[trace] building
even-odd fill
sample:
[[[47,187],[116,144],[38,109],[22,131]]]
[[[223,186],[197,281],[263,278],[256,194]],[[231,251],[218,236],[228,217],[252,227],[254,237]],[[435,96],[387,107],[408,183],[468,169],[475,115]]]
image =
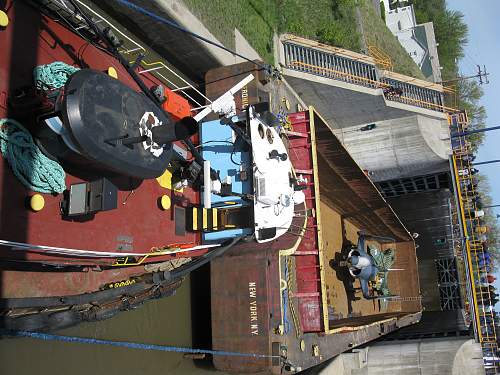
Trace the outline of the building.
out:
[[[422,24],[417,24],[413,5],[396,8],[392,10],[389,7],[389,0],[384,0],[386,12],[386,25],[397,38],[403,47],[422,71],[426,78],[434,82],[441,82],[442,80],[437,48],[438,44],[435,37],[433,23],[429,22]]]

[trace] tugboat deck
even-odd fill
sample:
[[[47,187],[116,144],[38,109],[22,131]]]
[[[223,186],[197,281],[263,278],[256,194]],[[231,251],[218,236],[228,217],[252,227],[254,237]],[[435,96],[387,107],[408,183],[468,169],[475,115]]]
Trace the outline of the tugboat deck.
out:
[[[200,234],[187,232],[176,235],[175,227],[174,206],[182,206],[199,203],[199,194],[187,187],[181,192],[173,191],[167,174],[160,181],[155,179],[139,181],[129,178],[123,178],[112,180],[118,188],[118,209],[99,212],[90,220],[63,220],[60,210],[61,195],[44,194],[45,206],[40,212],[30,211],[28,199],[34,193],[22,185],[14,175],[7,161],[3,157],[0,163],[0,239],[30,244],[83,250],[134,253],[150,253],[152,248],[176,244],[200,244]],[[82,68],[87,66],[106,72],[111,67],[115,69],[118,79],[139,92],[139,87],[115,58],[97,48],[25,2],[15,2],[10,10],[11,25],[0,33],[0,44],[3,48],[0,57],[0,118],[14,118],[29,130],[34,131],[40,126],[30,108],[40,103],[27,103],[18,98],[21,93],[31,95],[28,89],[33,86],[33,71],[35,67],[57,61]],[[117,268],[96,273],[54,271],[48,278],[46,272],[33,269],[27,275],[22,261],[33,260],[55,263],[71,264],[72,260],[68,258],[63,261],[54,255],[20,251],[8,248],[0,248],[2,287],[1,298],[11,298],[70,295],[98,290],[108,282],[127,279],[133,275],[144,272],[143,266],[136,269]],[[66,169],[66,187],[79,182],[92,180],[92,176]],[[164,195],[170,196],[171,206],[170,210],[161,210],[158,200]],[[145,83],[148,87],[162,83],[151,75],[143,74]],[[200,255],[207,251],[197,251],[189,255]],[[81,259],[73,258],[77,264]]]

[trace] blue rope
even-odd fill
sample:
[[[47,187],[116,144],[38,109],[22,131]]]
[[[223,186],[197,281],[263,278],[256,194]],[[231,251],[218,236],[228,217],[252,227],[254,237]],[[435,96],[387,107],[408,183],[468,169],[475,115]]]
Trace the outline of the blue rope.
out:
[[[12,331],[4,330],[0,332],[0,336],[9,337],[27,337],[47,341],[55,341],[86,344],[101,345],[105,345],[135,349],[171,352],[201,354],[206,354],[222,356],[233,356],[257,358],[280,358],[276,355],[271,355],[235,352],[229,351],[224,351],[197,349],[172,346],[139,343],[87,338],[71,336],[57,335],[47,333],[24,331]]]
[[[8,161],[15,176],[28,188],[33,191],[44,193],[62,193],[65,189],[65,173],[62,167],[56,162],[46,157],[35,144],[31,135],[21,124],[12,119],[0,119],[0,150],[4,158]]]
[[[114,0],[117,2],[130,9],[147,16],[159,22],[169,26],[200,40],[208,44],[210,44],[224,50],[232,55],[237,56],[256,65],[265,70],[270,71],[271,67],[267,65],[263,65],[253,60],[230,49],[218,43],[212,41],[183,27],[176,23],[160,16],[127,0]]]
[[[50,90],[59,88],[65,85],[68,78],[74,73],[80,69],[75,67],[74,67],[63,62],[57,61],[50,64],[37,66],[33,71],[34,79],[37,89],[42,90]]]

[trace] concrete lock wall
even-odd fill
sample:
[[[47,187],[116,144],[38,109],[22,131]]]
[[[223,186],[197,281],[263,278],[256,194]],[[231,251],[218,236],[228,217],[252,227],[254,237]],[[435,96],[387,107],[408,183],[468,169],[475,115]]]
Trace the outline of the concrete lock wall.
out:
[[[484,374],[484,370],[480,346],[472,340],[442,340],[434,340],[375,346],[369,348],[368,353],[368,370],[367,374],[371,375],[386,374],[390,373],[399,374],[454,375],[463,374],[474,375]],[[353,370],[352,375],[359,373]]]
[[[388,374],[409,375],[481,375],[485,374],[480,345],[476,343],[471,339],[441,338],[415,341],[396,341],[389,344],[381,343],[338,356],[324,369],[319,373],[323,375],[384,375]]]
[[[451,150],[448,134],[447,122],[418,115],[378,122],[375,129],[368,131],[359,131],[366,124],[335,130],[336,134],[363,170],[369,171],[371,179],[376,182],[434,173],[449,170],[448,157]]]
[[[418,114],[431,118],[443,120],[447,118],[444,113],[384,99],[383,90],[365,87],[359,85],[288,69],[282,69],[286,80],[303,99],[307,104],[315,106],[332,128],[344,128],[366,123],[400,118]]]

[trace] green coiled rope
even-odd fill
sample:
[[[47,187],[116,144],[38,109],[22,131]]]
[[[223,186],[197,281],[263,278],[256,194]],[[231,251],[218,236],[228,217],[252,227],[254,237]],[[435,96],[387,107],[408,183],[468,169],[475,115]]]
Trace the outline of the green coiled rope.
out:
[[[0,150],[3,156],[9,163],[14,174],[25,186],[34,191],[44,193],[62,193],[65,189],[65,173],[62,167],[56,162],[48,158],[43,154],[35,143],[30,133],[19,123],[12,119],[0,119]]]
[[[375,265],[379,268],[380,272],[379,271],[379,276],[381,276],[379,283],[377,287],[382,293],[382,294],[387,296],[391,294],[388,285],[388,271],[393,265],[395,261],[395,250],[390,248],[383,251],[379,251],[371,256],[374,258]]]
[[[56,89],[62,87],[66,82],[70,75],[71,75],[80,69],[75,67],[74,67],[63,62],[57,61],[52,63],[44,65],[37,66],[34,70],[34,79],[37,89],[42,90],[47,90]]]
[[[30,133],[16,120],[6,118],[0,120],[0,150],[3,156],[9,163],[16,177],[29,189],[37,192],[46,193],[62,193],[65,189],[65,173],[62,167],[56,162],[46,157],[40,150],[35,143]],[[44,91],[56,89],[63,87],[69,77],[80,69],[59,61],[36,67],[33,72],[35,84],[38,89]]]

